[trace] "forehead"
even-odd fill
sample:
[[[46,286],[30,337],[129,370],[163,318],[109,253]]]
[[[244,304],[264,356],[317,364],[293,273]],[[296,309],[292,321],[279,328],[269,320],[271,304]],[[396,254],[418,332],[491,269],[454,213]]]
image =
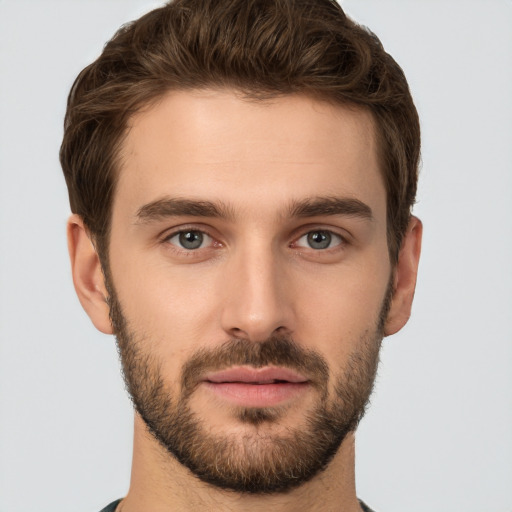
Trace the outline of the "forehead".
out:
[[[122,207],[127,215],[133,214],[144,204],[166,195],[198,199],[217,199],[244,209],[259,201],[259,208],[274,208],[279,204],[313,195],[320,196],[340,195],[359,199],[385,210],[385,191],[378,165],[374,122],[370,113],[353,107],[332,104],[300,95],[289,95],[266,101],[249,101],[229,90],[172,91],[150,107],[136,114],[130,121],[126,138],[122,147],[120,172],[114,203],[114,214],[117,207]]]

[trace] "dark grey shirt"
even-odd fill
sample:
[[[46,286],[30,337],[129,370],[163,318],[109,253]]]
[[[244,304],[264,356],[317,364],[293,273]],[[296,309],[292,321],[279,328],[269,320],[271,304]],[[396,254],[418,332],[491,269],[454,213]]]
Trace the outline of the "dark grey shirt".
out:
[[[115,501],[103,509],[101,512],[115,512],[116,509],[121,500],[121,499]],[[359,501],[361,506],[364,512],[374,512],[373,510],[368,507],[365,503],[360,500]]]

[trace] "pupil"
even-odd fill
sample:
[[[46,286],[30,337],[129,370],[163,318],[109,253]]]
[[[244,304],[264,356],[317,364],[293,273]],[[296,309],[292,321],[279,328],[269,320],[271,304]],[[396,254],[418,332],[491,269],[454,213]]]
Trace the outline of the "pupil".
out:
[[[310,246],[314,249],[323,249],[328,248],[331,242],[331,237],[330,233],[323,231],[312,232],[312,233],[308,234],[308,242]]]
[[[187,232],[182,232],[179,237],[179,241],[182,246],[187,249],[197,249],[202,245],[203,241],[203,236],[201,232],[195,231],[191,231]]]

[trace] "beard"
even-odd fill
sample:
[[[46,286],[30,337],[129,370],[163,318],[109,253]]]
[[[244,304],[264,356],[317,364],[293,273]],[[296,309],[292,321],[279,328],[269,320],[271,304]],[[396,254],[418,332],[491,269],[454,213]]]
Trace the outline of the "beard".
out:
[[[274,336],[262,342],[255,342],[244,339],[232,339],[213,349],[204,348],[195,353],[182,367],[180,379],[180,390],[175,397],[163,378],[162,363],[145,348],[152,344],[130,329],[110,280],[106,279],[108,283],[110,314],[116,337],[126,386],[136,410],[145,423],[149,431],[165,450],[203,482],[224,489],[240,493],[267,494],[288,491],[305,483],[325,469],[333,458],[347,435],[355,430],[364,413],[371,394],[378,364],[384,324],[390,306],[392,291],[389,286],[377,322],[361,336],[354,352],[350,354],[340,375],[331,377],[335,379],[333,396],[329,397],[328,386],[330,375],[328,364],[320,354],[303,348],[288,336]],[[307,377],[318,396],[315,404],[299,424],[276,434],[272,429],[286,413],[286,408],[274,407],[236,407],[232,410],[238,422],[249,427],[243,433],[214,433],[206,421],[190,405],[191,397],[206,373],[238,365],[246,365],[258,368],[269,366],[285,367],[299,372]]]

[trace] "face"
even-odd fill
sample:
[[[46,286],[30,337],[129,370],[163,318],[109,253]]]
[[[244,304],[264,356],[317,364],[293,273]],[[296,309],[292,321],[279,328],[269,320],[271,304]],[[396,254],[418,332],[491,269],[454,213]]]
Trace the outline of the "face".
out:
[[[330,462],[347,432],[355,429],[371,391],[389,302],[391,269],[386,238],[386,195],[377,160],[372,118],[365,112],[320,102],[303,96],[288,96],[266,102],[249,102],[228,91],[173,92],[132,119],[122,152],[122,163],[114,201],[107,276],[112,319],[118,340],[126,379],[136,407],[152,433],[170,453],[206,482],[243,492],[281,492],[312,478]]]

